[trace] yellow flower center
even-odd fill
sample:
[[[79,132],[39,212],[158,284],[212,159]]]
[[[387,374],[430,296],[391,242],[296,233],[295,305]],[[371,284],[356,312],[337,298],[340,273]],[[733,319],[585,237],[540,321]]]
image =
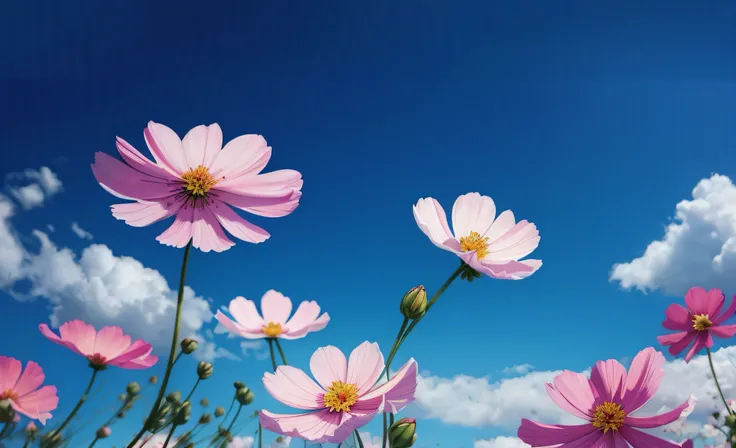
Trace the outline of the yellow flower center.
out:
[[[184,189],[191,197],[204,197],[217,182],[217,180],[212,176],[207,167],[200,165],[195,168],[189,170],[182,174],[181,178],[184,182]]]
[[[693,324],[693,328],[698,331],[703,331],[707,329],[713,325],[709,318],[708,314],[697,314],[699,315],[694,315],[692,320]]]
[[[460,238],[460,247],[462,251],[475,251],[476,255],[479,260],[485,258],[489,254],[488,245],[488,237],[483,237],[477,232],[472,231],[467,237]]]
[[[351,406],[355,404],[358,398],[358,391],[355,384],[348,384],[341,381],[334,381],[322,398],[325,407],[329,408],[330,412],[349,412]]]
[[[14,390],[10,389],[9,389],[4,392],[0,394],[0,400],[17,400],[18,396],[18,395]]]
[[[279,336],[283,332],[281,324],[272,322],[268,322],[268,324],[264,326],[262,330],[265,335],[272,338]]]
[[[593,415],[593,426],[602,429],[604,434],[610,430],[618,431],[619,428],[623,425],[626,414],[619,404],[611,402],[604,402],[604,403],[595,407]]]

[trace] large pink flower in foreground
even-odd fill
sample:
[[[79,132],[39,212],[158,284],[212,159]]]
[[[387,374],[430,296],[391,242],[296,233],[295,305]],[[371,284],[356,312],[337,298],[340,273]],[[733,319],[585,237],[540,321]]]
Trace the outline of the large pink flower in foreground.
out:
[[[92,325],[79,320],[73,320],[59,326],[59,337],[45,324],[40,324],[39,328],[42,334],[52,341],[67,348],[88,359],[91,367],[100,369],[109,366],[114,366],[127,369],[143,369],[151,367],[158,361],[158,357],[151,354],[152,346],[141,339],[131,343],[131,337],[123,333],[122,328],[115,326],[104,326],[98,333]]]
[[[469,193],[458,198],[455,202],[452,212],[452,223],[454,234],[450,231],[445,212],[437,200],[430,198],[420,199],[413,208],[414,217],[419,227],[436,246],[456,254],[468,265],[476,271],[494,278],[518,280],[528,277],[541,267],[543,261],[534,259],[520,260],[536,250],[540,240],[539,232],[534,224],[524,220],[516,223],[513,213],[507,209],[496,218],[496,209],[494,201],[489,197],[474,193]]]
[[[289,319],[292,309],[292,303],[289,298],[274,290],[268,290],[261,300],[261,309],[264,317],[259,314],[253,301],[240,297],[233,299],[229,305],[229,311],[235,319],[234,322],[219,310],[214,317],[228,330],[235,335],[250,339],[272,338],[295,339],[303,338],[310,332],[319,331],[327,325],[330,319],[329,314],[323,313],[320,317],[320,306],[314,301],[302,301],[293,316]]]
[[[0,356],[0,400],[8,400],[11,406],[17,413],[22,414],[32,419],[38,419],[43,425],[51,416],[50,411],[55,410],[58,404],[57,388],[53,386],[46,386],[40,387],[45,378],[42,368],[32,360],[27,363],[25,370],[22,369],[22,363],[18,360],[10,357]]]
[[[725,299],[721,289],[712,289],[708,291],[700,287],[693,287],[685,295],[686,308],[678,304],[671,304],[665,311],[666,318],[662,324],[666,329],[679,331],[675,333],[659,336],[658,341],[662,344],[669,347],[669,351],[673,356],[680,353],[693,343],[685,357],[685,361],[689,362],[693,356],[705,347],[709,348],[713,346],[713,335],[723,338],[728,338],[736,335],[736,325],[721,325],[729,318],[733,316],[736,311],[736,296],[732,301],[730,305],[725,311],[721,312]]]
[[[555,446],[575,448],[624,448],[630,445],[636,448],[679,448],[679,444],[666,441],[634,428],[648,429],[660,427],[676,421],[690,404],[690,399],[671,411],[653,417],[637,417],[630,415],[641,408],[656,392],[664,375],[663,367],[665,360],[663,355],[650,347],[637,354],[628,371],[616,360],[600,361],[593,367],[590,379],[582,374],[566,371],[555,377],[553,384],[547,384],[547,391],[551,399],[561,408],[571,414],[590,422],[582,425],[547,425],[523,419],[517,435],[524,442],[534,447],[544,447]]]
[[[384,358],[376,343],[364,342],[352,351],[348,361],[340,350],[333,346],[319,348],[311,357],[310,368],[317,384],[302,370],[289,366],[279,366],[274,375],[266,372],[263,381],[269,393],[279,401],[292,407],[313,412],[289,415],[274,414],[264,410],[259,413],[260,424],[266,429],[276,433],[300,438],[314,442],[342,443],[356,429],[365,425],[381,412],[397,412],[413,401],[417,383],[417,365],[413,358],[403,365],[391,380],[379,386],[375,385],[384,370]]]
[[[96,153],[92,169],[97,180],[106,190],[118,197],[136,201],[112,206],[113,215],[132,226],[141,227],[175,215],[174,223],[156,239],[161,243],[180,248],[192,241],[193,246],[207,252],[211,250],[222,252],[235,244],[224,233],[223,228],[236,238],[253,243],[261,243],[270,237],[269,233],[240,217],[230,206],[261,216],[282,217],[291,213],[298,205],[303,181],[300,173],[293,170],[281,170],[259,175],[270,159],[271,149],[261,135],[242,135],[232,140],[222,148],[223,136],[218,124],[196,126],[181,140],[173,130],[161,124],[150,122],[144,132],[145,141],[156,162],[149,160],[127,142],[118,137],[116,146],[125,163],[101,152]]]

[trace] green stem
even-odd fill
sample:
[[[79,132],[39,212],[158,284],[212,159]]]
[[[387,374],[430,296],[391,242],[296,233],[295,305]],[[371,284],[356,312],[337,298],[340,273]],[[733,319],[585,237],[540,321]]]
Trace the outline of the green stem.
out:
[[[273,340],[272,338],[267,338],[267,339],[269,346],[270,355],[274,372],[276,371],[278,366],[277,365],[275,355],[274,353]]]
[[[51,438],[62,431],[69,423],[74,417],[82,406],[86,400],[89,393],[93,385],[97,375],[99,369],[93,367],[93,373],[88,384],[86,389],[81,397],[72,411],[69,415],[60,426],[49,434],[47,440],[51,440]]]
[[[239,405],[239,407],[233,419],[227,429],[228,434],[229,433],[238,417],[243,407],[243,405]]]
[[[235,402],[236,398],[237,397],[234,397],[229,408],[222,421],[227,421],[227,419],[230,414]]]
[[[164,443],[162,448],[167,448],[168,445],[170,441],[177,426],[176,424],[172,424],[171,430],[170,430]]]
[[[356,439],[358,446],[358,448],[364,448],[364,445],[362,440],[359,434],[357,429],[354,430],[354,435]]]
[[[282,364],[284,365],[288,365],[282,348],[278,339],[277,337],[274,341],[278,350],[279,353],[282,360]]]
[[[183,403],[187,402],[190,398],[196,389],[201,380],[201,378],[198,378],[190,392],[187,396],[182,402]]]
[[[259,420],[258,431],[258,448],[262,448],[262,427]]]
[[[706,347],[706,350],[710,367],[716,387],[729,414],[734,415],[734,413],[731,409],[726,400],[718,381],[716,373],[714,367],[713,363],[710,349]]]
[[[95,438],[89,446],[88,448],[92,448],[96,443],[99,439],[100,438],[96,437]]]
[[[180,280],[177,301],[177,305],[171,346],[166,370],[157,397],[154,401],[148,416],[143,426],[139,432],[128,445],[127,448],[132,448],[140,439],[150,425],[157,411],[165,392],[174,363],[178,360],[176,353],[179,341],[178,340],[184,294],[184,289],[188,259],[192,243],[191,239],[185,248],[180,276]]]
[[[23,446],[23,448],[29,448],[34,440],[29,437],[28,437],[25,442]]]

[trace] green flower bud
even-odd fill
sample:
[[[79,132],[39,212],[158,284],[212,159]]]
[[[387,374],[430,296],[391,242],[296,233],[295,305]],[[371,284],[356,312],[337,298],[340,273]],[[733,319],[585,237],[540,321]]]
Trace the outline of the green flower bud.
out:
[[[174,424],[179,425],[186,424],[190,417],[191,413],[191,407],[188,401],[181,405],[177,411],[176,415],[174,419]]]
[[[157,384],[158,380],[157,376],[151,376],[148,381],[149,381],[150,384]]]
[[[214,412],[215,417],[222,417],[225,413],[225,409],[221,406],[217,406]]]
[[[170,403],[174,403],[179,402],[181,398],[181,394],[179,391],[175,391],[168,394],[167,393],[166,400]]]
[[[236,398],[241,405],[248,405],[252,403],[254,399],[254,395],[250,389],[246,387],[239,389],[236,393]]]
[[[210,423],[211,419],[211,415],[208,413],[203,413],[200,418],[199,420],[199,424],[206,424]]]
[[[15,416],[15,412],[11,405],[9,400],[0,400],[0,423],[8,423],[12,422]]]
[[[183,353],[188,355],[194,352],[198,347],[198,342],[195,340],[190,338],[186,338],[181,341],[180,345]]]
[[[132,409],[133,404],[133,400],[131,400],[127,402],[123,405],[123,410],[127,410],[125,411]]]
[[[121,401],[125,401],[127,399],[127,395],[125,394],[120,394],[118,397],[119,400]]]
[[[420,285],[409,290],[404,296],[401,302],[400,309],[403,316],[409,319],[415,320],[424,316],[427,306],[427,294],[425,288]]]
[[[245,384],[239,381],[237,381],[233,383],[234,387],[236,390],[236,391],[242,388],[245,388],[246,386]]]
[[[46,447],[54,448],[59,446],[62,441],[61,434],[58,432],[54,432],[53,436],[49,437],[51,433],[41,436],[41,446]]]
[[[207,407],[209,404],[208,398],[204,397],[200,400],[200,405],[203,407]]]
[[[413,418],[402,418],[394,423],[388,430],[388,436],[391,448],[408,448],[412,446],[417,439],[416,428],[416,420]]]
[[[209,363],[207,363],[203,361],[201,361],[198,365],[197,369],[197,373],[200,379],[206,379],[210,377],[213,373],[213,366]]]
[[[111,431],[109,427],[105,426],[98,429],[96,433],[96,437],[99,439],[103,439],[109,437],[111,433]]]
[[[133,397],[137,396],[141,389],[138,383],[136,382],[131,382],[127,385],[126,390],[127,394],[131,397]]]
[[[725,419],[726,424],[730,427],[734,427],[736,424],[736,416],[732,414],[729,414]]]

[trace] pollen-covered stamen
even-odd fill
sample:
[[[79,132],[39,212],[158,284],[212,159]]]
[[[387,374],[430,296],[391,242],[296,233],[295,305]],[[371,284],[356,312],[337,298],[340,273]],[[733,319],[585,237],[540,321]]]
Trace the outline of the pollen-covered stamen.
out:
[[[357,386],[354,384],[345,383],[341,381],[334,381],[323,396],[323,403],[326,409],[328,407],[330,412],[349,412],[351,407],[358,401],[358,393]]]
[[[88,356],[89,363],[94,366],[103,366],[105,365],[107,360],[106,357],[98,353],[95,353],[95,354]]]
[[[1,393],[0,394],[0,400],[17,400],[18,396],[18,395],[14,390],[10,389],[9,389]]]
[[[618,431],[621,426],[623,426],[626,414],[621,405],[611,402],[605,402],[595,407],[593,414],[593,419],[592,424],[597,428],[602,429],[604,434],[611,430]]]
[[[195,168],[190,169],[181,175],[181,179],[184,181],[183,189],[189,196],[194,198],[199,197],[206,197],[212,187],[217,183],[217,179],[211,174],[208,168],[202,165],[200,165]]]
[[[697,331],[702,331],[706,330],[713,325],[709,318],[708,314],[698,314],[693,316],[692,322],[693,324],[693,328]]]
[[[465,252],[470,251],[475,251],[476,257],[480,260],[486,257],[489,253],[488,246],[488,237],[483,237],[477,232],[472,231],[467,237],[460,237],[460,249]]]
[[[279,336],[283,331],[281,324],[272,322],[268,322],[268,324],[263,326],[262,330],[265,335],[272,338]]]

